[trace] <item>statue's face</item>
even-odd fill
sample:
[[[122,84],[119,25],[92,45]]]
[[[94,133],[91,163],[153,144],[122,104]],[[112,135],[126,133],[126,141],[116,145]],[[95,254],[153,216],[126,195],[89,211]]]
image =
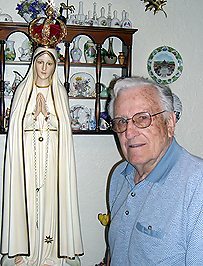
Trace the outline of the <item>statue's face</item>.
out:
[[[49,84],[50,81],[54,72],[55,68],[55,62],[51,56],[47,53],[43,53],[43,54],[36,58],[35,64],[36,76],[36,83],[45,83]]]

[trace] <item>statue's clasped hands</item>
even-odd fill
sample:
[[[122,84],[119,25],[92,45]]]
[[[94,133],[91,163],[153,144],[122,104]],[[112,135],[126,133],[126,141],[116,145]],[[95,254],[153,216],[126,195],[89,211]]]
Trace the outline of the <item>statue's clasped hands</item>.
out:
[[[48,119],[49,112],[47,110],[46,101],[44,95],[42,93],[38,93],[36,99],[36,106],[35,110],[33,114],[34,115],[34,119],[36,119],[39,114],[42,113],[44,115],[45,119]]]

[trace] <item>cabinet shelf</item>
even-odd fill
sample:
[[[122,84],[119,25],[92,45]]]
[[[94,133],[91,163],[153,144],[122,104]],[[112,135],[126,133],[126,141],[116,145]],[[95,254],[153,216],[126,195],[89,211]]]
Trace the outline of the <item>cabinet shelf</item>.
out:
[[[133,34],[139,30],[137,29],[129,29],[105,27],[85,26],[67,25],[68,34],[64,39],[62,44],[64,45],[64,62],[58,62],[59,66],[63,68],[64,78],[64,85],[66,88],[68,94],[70,87],[70,70],[77,73],[81,67],[82,68],[95,69],[95,97],[75,97],[69,96],[70,101],[71,99],[78,100],[80,104],[84,100],[90,100],[94,101],[94,105],[96,124],[96,130],[73,130],[73,134],[78,135],[91,135],[95,134],[102,135],[114,134],[111,130],[100,130],[100,121],[101,103],[107,100],[107,97],[100,97],[101,83],[101,74],[103,69],[116,69],[120,71],[122,76],[131,76],[132,68],[132,50]],[[25,34],[29,39],[28,30],[28,24],[19,22],[0,22],[0,134],[4,134],[6,132],[5,125],[5,99],[4,95],[5,67],[16,66],[16,70],[20,66],[29,66],[30,62],[17,60],[13,61],[5,61],[4,51],[5,53],[5,42],[13,33],[20,32]],[[97,55],[95,63],[87,63],[83,62],[75,63],[71,62],[70,55],[70,46],[76,36],[80,36],[78,35],[89,37],[96,45],[96,53]],[[126,58],[125,64],[121,64],[117,63],[113,64],[106,64],[102,63],[101,54],[102,47],[105,41],[110,37],[114,37],[120,39],[122,46],[122,50]]]
[[[84,62],[76,63],[72,63],[71,61],[70,65],[73,67],[94,67],[95,69],[96,65],[97,64],[89,63],[82,63]],[[127,66],[127,64],[106,64],[102,63],[101,66],[103,68],[126,68]],[[60,61],[59,66],[60,64],[62,65],[65,63],[61,62]]]
[[[97,64],[81,62],[75,63],[70,62],[70,65],[73,67],[94,67],[95,69],[96,65]],[[16,60],[12,61],[5,61],[5,64],[8,65],[28,65],[32,62],[28,61],[21,61]],[[106,64],[102,63],[101,66],[107,68],[123,68],[127,67],[127,64]],[[58,62],[59,65],[64,66],[65,63],[63,62]]]
[[[75,135],[96,135],[94,134],[101,135],[110,135],[115,134],[110,130],[72,130],[72,133]]]
[[[115,133],[110,130],[72,130],[73,135],[112,135]],[[0,135],[5,135],[6,133],[7,132],[2,129],[0,132]]]
[[[76,99],[81,100],[94,100],[97,98],[95,97],[87,97],[79,96],[73,97],[75,96],[69,96],[69,100],[70,99],[78,100]],[[101,100],[106,100],[109,98],[107,97],[100,97]]]
[[[17,61],[5,61],[5,65],[28,65],[31,63],[28,61],[19,61],[15,60]]]

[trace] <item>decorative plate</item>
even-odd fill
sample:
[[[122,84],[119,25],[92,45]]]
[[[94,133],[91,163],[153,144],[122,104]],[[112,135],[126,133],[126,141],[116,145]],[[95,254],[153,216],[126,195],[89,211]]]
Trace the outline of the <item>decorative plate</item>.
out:
[[[183,62],[181,57],[179,53],[173,48],[166,46],[161,46],[153,51],[150,55],[148,59],[147,66],[148,72],[152,79],[156,81],[158,83],[164,84],[168,84],[173,82],[177,80],[180,76],[182,72],[183,68]]]
[[[88,107],[81,105],[74,105],[70,108],[71,120],[71,126],[73,130],[88,130],[89,128],[89,123],[90,119],[91,111]]]
[[[69,95],[75,97],[80,97],[78,96],[87,97],[94,97],[95,95],[95,83],[94,78],[89,74],[84,72],[80,72],[71,76],[70,81],[70,90]]]

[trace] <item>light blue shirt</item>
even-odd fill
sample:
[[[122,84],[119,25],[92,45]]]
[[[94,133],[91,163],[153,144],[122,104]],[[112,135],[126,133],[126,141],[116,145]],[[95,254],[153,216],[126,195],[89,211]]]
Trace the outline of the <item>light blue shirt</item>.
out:
[[[125,161],[120,164],[114,171],[111,178],[109,196],[109,200],[111,215],[111,222],[109,232],[109,241],[111,260],[111,266],[155,266],[159,265],[164,266],[203,266],[203,160],[190,154],[184,149],[174,139],[167,151],[158,164],[148,176],[141,182],[135,185],[134,181],[135,169],[132,165]]]

